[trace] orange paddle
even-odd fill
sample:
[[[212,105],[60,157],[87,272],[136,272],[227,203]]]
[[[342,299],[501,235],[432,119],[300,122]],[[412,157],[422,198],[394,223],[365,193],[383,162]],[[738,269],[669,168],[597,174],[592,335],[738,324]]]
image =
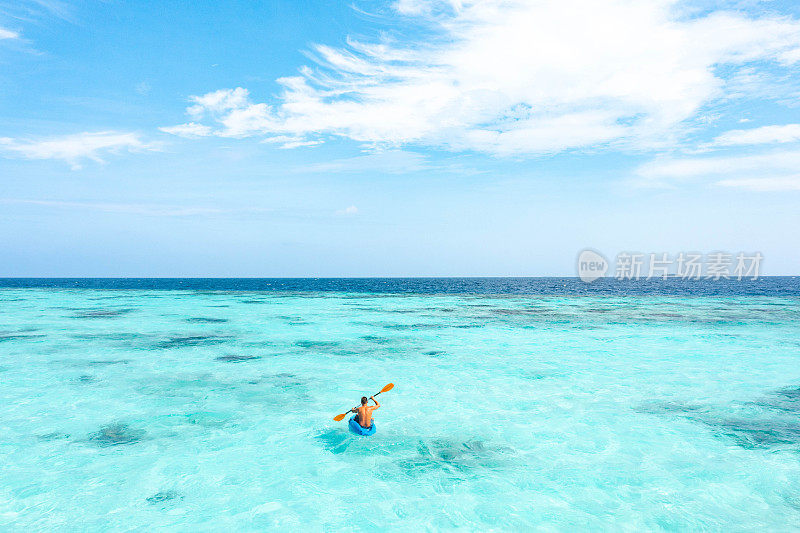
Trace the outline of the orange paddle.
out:
[[[382,390],[372,396],[376,396],[384,392],[386,392],[390,390],[394,387],[394,383],[388,383]],[[337,415],[334,417],[334,421],[340,421],[344,419],[347,414],[348,413],[344,413]]]

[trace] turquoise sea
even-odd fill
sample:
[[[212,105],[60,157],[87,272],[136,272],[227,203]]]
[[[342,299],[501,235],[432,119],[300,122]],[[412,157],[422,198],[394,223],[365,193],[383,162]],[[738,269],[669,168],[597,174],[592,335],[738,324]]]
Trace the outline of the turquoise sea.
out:
[[[448,280],[0,280],[0,531],[250,531],[273,530],[328,531],[393,530],[398,531],[647,530],[780,531],[800,528],[800,278],[769,278],[755,282],[629,283],[587,285],[575,280]],[[391,381],[396,388],[380,396],[376,435],[357,438],[332,419]]]

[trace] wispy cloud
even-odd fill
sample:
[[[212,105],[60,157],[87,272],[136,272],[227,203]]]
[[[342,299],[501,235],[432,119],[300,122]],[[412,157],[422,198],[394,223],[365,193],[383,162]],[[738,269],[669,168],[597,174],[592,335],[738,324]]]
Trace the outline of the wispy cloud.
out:
[[[800,167],[800,149],[763,152],[756,154],[738,155],[686,157],[672,157],[658,158],[639,167],[636,172],[641,179],[639,185],[662,186],[677,182],[696,181],[711,181],[717,185],[743,188],[756,191],[798,190],[798,176],[797,172]]]
[[[135,85],[135,91],[139,94],[144,96],[148,95],[151,91],[152,89],[151,85],[147,82],[143,81]]]
[[[0,0],[0,20],[5,23],[7,27],[0,27],[0,41],[11,41],[17,45],[17,50],[36,55],[44,54],[36,49],[30,39],[24,38],[21,30],[7,28],[9,23],[17,27],[23,27],[27,25],[40,25],[51,19],[55,18],[72,23],[78,22],[73,13],[75,7],[74,3],[65,2],[60,0]]]
[[[244,208],[224,209],[215,207],[199,206],[189,206],[154,204],[119,203],[107,202],[82,202],[51,200],[9,199],[0,199],[0,203],[9,204],[20,204],[65,209],[75,209],[125,214],[160,217],[181,217],[224,214],[229,213],[265,213],[273,210],[265,208]]]
[[[144,142],[138,133],[126,132],[102,131],[104,132],[87,132],[44,139],[30,139],[0,138],[0,151],[8,155],[37,160],[53,159],[65,161],[74,169],[79,169],[85,160],[103,162],[102,156],[124,152],[137,152],[157,149],[156,144]]]
[[[347,158],[343,158],[325,162],[301,166],[296,170],[305,172],[324,173],[357,172],[376,172],[392,174],[409,173],[424,170],[431,168],[426,157],[418,153],[399,150],[388,150]]]
[[[76,22],[73,12],[75,6],[67,2],[56,0],[15,0],[11,2],[4,2],[0,3],[0,10],[2,10],[2,14],[14,19],[21,20],[39,20],[48,17],[53,17],[70,22]]]
[[[318,140],[308,140],[302,137],[279,135],[280,136],[269,137],[262,140],[263,143],[280,144],[280,148],[285,149],[290,149],[305,146],[314,146],[322,143]]]
[[[800,190],[800,174],[791,176],[770,178],[749,178],[727,179],[719,181],[717,184],[723,186],[740,188],[760,192],[787,191]]]
[[[678,0],[541,0],[400,0],[393,5],[397,17],[426,28],[425,40],[365,42],[350,40],[345,48],[318,45],[311,50],[317,65],[302,68],[299,75],[279,79],[283,92],[271,102],[256,102],[245,88],[223,89],[192,98],[187,112],[194,123],[207,123],[215,135],[226,137],[287,136],[298,146],[338,136],[373,145],[393,147],[416,144],[458,151],[470,150],[502,155],[555,153],[566,150],[613,146],[633,148],[671,146],[694,121],[699,121],[704,107],[729,95],[727,83],[746,71],[750,79],[764,80],[770,72],[760,61],[779,69],[800,61],[800,20],[774,16],[754,18],[741,12],[717,11],[698,17],[687,14]],[[738,95],[746,94],[747,84],[737,83]]]

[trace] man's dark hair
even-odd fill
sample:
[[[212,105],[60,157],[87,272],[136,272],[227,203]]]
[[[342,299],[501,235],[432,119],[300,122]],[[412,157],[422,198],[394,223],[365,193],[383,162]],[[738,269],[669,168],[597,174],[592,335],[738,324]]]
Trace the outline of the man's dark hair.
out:
[[[362,406],[363,405],[367,404],[368,400],[368,398],[366,397],[362,397],[361,402]]]

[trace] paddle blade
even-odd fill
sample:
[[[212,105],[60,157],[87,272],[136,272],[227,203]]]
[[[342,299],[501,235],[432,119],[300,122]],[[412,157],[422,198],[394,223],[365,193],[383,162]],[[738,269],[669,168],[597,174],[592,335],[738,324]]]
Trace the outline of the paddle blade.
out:
[[[380,391],[381,393],[386,392],[392,389],[393,389],[394,385],[393,383],[389,383]]]
[[[337,415],[334,417],[334,421],[340,421],[344,419],[346,415],[346,413],[341,414]]]

